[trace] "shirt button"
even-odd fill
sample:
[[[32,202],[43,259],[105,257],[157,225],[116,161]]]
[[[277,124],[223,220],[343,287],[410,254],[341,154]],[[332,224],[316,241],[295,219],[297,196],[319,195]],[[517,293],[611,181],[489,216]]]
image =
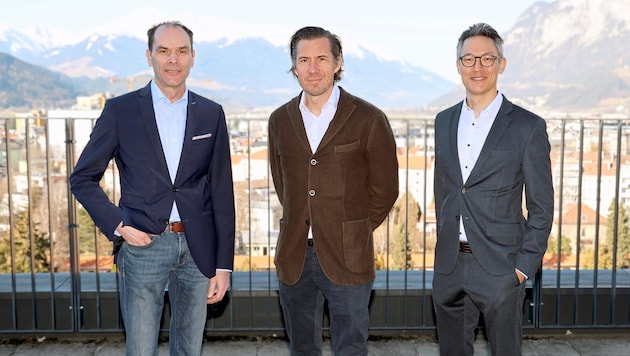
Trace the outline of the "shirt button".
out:
[[[313,166],[315,166],[318,162],[317,160],[313,158],[313,159],[310,160],[310,164]]]
[[[312,190],[308,190],[310,191],[308,192],[309,196],[313,197],[317,194],[316,193],[314,189],[310,189]]]

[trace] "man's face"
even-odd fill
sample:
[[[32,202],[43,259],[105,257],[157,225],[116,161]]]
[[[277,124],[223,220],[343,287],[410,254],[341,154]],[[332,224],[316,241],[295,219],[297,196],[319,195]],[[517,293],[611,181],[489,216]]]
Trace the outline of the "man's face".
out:
[[[465,67],[458,58],[457,63],[457,68],[458,72],[461,76],[462,82],[466,90],[467,97],[491,95],[496,96],[498,76],[504,71],[506,63],[506,58],[497,58],[491,66],[487,67],[482,66],[480,59],[476,59],[472,67]],[[499,53],[492,39],[484,36],[475,36],[466,39],[463,44],[460,56],[470,55],[476,57],[480,57],[485,55],[489,55],[498,57]]]
[[[149,65],[153,67],[155,78],[155,82],[160,89],[164,92],[168,90],[176,90],[185,88],[185,82],[194,64],[194,52],[188,35],[181,27],[164,25],[158,28],[154,35],[153,50],[146,50],[146,55]]]
[[[294,71],[300,85],[307,95],[315,97],[330,93],[334,84],[334,75],[341,69],[341,58],[334,58],[331,49],[331,45],[328,38],[323,37],[309,40],[300,40],[296,47],[296,61]]]

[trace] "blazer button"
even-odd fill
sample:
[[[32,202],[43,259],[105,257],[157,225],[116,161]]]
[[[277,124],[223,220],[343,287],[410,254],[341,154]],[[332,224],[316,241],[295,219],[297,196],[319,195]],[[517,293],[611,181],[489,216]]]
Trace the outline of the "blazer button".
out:
[[[310,189],[312,190],[309,190],[308,194],[310,195],[308,196],[314,197],[316,195],[316,191],[314,189]]]
[[[461,190],[462,194],[466,194],[467,192],[467,188],[465,187],[464,186]]]
[[[176,192],[179,190],[175,187],[173,187],[172,190],[172,192]]]
[[[313,166],[317,165],[318,163],[318,161],[317,160],[313,158],[313,159],[310,160],[310,164]]]

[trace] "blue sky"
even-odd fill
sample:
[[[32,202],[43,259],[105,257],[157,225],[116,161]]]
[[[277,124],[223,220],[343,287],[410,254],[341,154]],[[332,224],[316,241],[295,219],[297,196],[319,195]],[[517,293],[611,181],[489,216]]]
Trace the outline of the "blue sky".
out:
[[[459,34],[470,25],[477,22],[487,22],[501,33],[508,31],[520,15],[537,0],[440,0],[430,2],[411,0],[359,1],[335,0],[305,1],[268,0],[258,1],[237,1],[189,0],[185,1],[147,0],[119,0],[97,1],[73,0],[0,0],[1,15],[0,30],[2,26],[33,32],[35,27],[42,25],[52,29],[56,39],[69,42],[84,38],[93,33],[121,32],[144,38],[147,27],[165,20],[181,20],[193,30],[196,39],[212,40],[224,37],[235,39],[246,36],[262,36],[277,45],[285,46],[293,32],[301,27],[309,25],[321,26],[340,36],[346,53],[356,51],[359,45],[386,59],[396,59],[420,66],[453,81],[459,81],[455,68],[455,46]],[[553,0],[538,0],[545,3]]]

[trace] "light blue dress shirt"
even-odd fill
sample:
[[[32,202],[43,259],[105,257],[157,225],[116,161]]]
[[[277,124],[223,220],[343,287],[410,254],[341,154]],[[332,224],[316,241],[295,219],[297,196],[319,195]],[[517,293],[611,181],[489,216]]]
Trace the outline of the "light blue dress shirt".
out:
[[[188,98],[188,91],[187,88],[182,98],[173,103],[165,96],[157,86],[153,80],[151,83],[151,90],[156,122],[163,151],[168,168],[171,181],[174,183],[177,172],[182,151],[186,125]],[[170,221],[181,221],[175,201],[174,201],[170,216]]]

